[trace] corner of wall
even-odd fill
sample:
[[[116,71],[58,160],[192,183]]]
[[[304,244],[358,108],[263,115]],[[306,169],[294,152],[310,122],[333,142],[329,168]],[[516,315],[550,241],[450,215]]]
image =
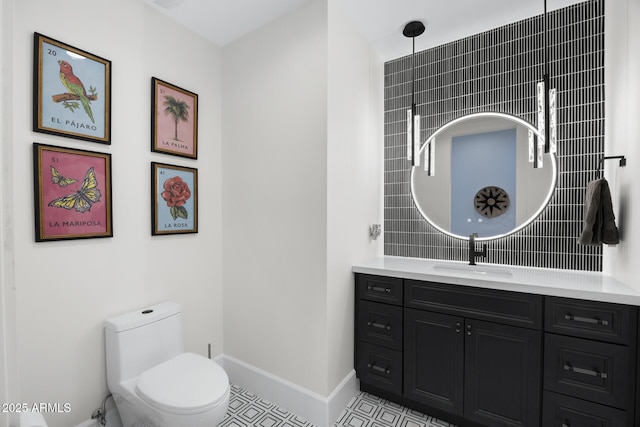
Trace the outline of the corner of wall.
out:
[[[232,383],[246,390],[256,394],[268,401],[296,415],[318,427],[331,427],[350,401],[357,393],[359,388],[358,381],[355,376],[355,371],[350,371],[328,397],[321,396],[313,392],[228,355],[215,359],[226,371]]]
[[[640,137],[640,125],[636,119],[640,112],[640,100],[634,95],[640,91],[640,84],[637,78],[630,78],[640,73],[640,55],[637,51],[637,45],[640,38],[640,2],[633,0],[605,2],[605,27],[606,31],[605,62],[605,85],[607,92],[605,107],[605,139],[606,155],[625,155],[629,161],[629,165],[623,168],[617,167],[616,163],[610,163],[613,167],[605,169],[605,177],[609,180],[616,220],[620,233],[620,245],[603,248],[603,272],[634,288],[639,289],[636,278],[640,270],[635,262],[640,256],[640,243],[637,238],[640,233],[639,225],[633,220],[640,208],[640,200],[635,189],[640,173],[636,164],[640,158],[640,150],[635,143]]]

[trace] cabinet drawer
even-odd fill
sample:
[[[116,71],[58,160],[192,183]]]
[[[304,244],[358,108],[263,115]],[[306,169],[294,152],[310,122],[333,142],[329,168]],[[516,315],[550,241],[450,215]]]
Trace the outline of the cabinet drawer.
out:
[[[543,419],[542,426],[551,427],[631,427],[632,423],[628,412],[602,405],[558,394],[551,392],[545,391],[543,401]]]
[[[632,399],[635,380],[635,366],[631,361],[629,355],[629,349],[625,346],[557,335],[546,333],[545,338],[545,365],[544,381],[545,389],[562,393],[599,403],[627,410]]]
[[[542,329],[542,296],[508,291],[495,290],[430,282],[405,280],[405,306],[472,318],[535,329]]]
[[[403,279],[373,275],[359,274],[356,276],[357,298],[386,303],[401,306],[403,301]]]
[[[387,347],[396,350],[402,350],[402,337],[403,311],[402,307],[367,301],[360,301],[358,306],[357,321],[358,340]]]
[[[356,367],[357,375],[361,382],[398,394],[402,393],[402,352],[362,342],[357,342],[357,356]]]
[[[626,305],[552,297],[546,297],[545,330],[550,332],[623,344],[629,344],[631,336],[635,336],[637,320],[637,308]]]

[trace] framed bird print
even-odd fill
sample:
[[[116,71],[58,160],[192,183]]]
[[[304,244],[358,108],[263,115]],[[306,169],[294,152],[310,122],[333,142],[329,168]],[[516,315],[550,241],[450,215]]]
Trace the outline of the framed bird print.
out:
[[[152,235],[198,233],[198,177],[197,169],[151,162],[151,169]]]
[[[70,137],[110,145],[111,117],[111,61],[63,43],[38,33],[34,33],[34,86],[33,131]]]
[[[152,139],[151,144],[151,151],[178,156],[197,159],[198,115],[198,95],[194,93],[181,88],[156,78],[152,77],[151,83],[152,101],[151,130]]]
[[[34,171],[35,221],[35,242],[71,239],[109,237],[113,237],[111,193],[111,154],[58,147],[33,143]]]

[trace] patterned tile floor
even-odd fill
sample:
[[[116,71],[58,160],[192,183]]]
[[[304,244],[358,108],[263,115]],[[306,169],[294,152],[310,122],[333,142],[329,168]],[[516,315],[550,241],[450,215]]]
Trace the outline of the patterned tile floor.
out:
[[[227,415],[219,427],[242,427],[249,426],[272,427],[314,427],[313,425],[300,418],[257,396],[231,383],[231,393]]]
[[[401,406],[370,394],[360,392],[352,400],[347,407],[341,414],[333,427],[455,427],[453,425]],[[314,427],[312,424],[241,388],[232,384],[229,409],[226,417],[220,427],[244,427],[248,426],[271,427]]]

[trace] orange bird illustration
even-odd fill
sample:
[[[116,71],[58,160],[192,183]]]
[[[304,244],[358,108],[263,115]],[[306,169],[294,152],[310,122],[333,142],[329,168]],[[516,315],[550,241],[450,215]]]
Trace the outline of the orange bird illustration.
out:
[[[79,97],[81,103],[85,111],[93,123],[95,123],[90,105],[90,101],[87,96],[84,86],[80,79],[74,75],[73,70],[70,64],[63,60],[59,60],[58,62],[60,66],[60,78],[62,83],[69,92]]]

